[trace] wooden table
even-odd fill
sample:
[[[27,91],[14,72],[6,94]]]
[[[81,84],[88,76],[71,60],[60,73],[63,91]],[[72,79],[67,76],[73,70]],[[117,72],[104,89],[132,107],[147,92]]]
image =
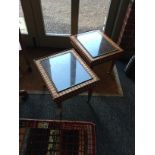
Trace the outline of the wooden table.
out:
[[[94,30],[96,31],[91,31],[75,35],[71,36],[70,39],[73,46],[77,51],[80,55],[86,62],[91,68],[96,68],[94,67],[104,63],[105,62],[110,62],[110,64],[107,70],[108,73],[111,73],[115,60],[120,57],[123,53],[123,49],[122,49],[106,35],[102,32],[98,30]]]
[[[57,104],[60,110],[60,118],[62,118],[62,102],[65,100],[85,91],[88,91],[88,103],[90,100],[92,92],[92,88],[98,83],[99,79],[96,75],[90,68],[81,58],[74,49],[69,49],[71,50],[64,51],[58,54],[56,54],[46,57],[35,60],[34,61],[46,85],[53,99]]]

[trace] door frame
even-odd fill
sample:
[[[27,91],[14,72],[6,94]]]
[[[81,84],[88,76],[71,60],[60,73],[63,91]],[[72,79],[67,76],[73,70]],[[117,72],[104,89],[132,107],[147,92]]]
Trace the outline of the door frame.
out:
[[[79,0],[71,0],[71,34],[58,35],[54,34],[50,35],[46,35],[44,25],[42,10],[41,4],[41,0],[31,0],[32,9],[34,13],[34,17],[37,27],[36,25],[36,29],[38,36],[38,41],[37,41],[40,47],[50,47],[52,44],[52,47],[67,48],[68,48],[72,47],[70,41],[69,36],[77,33],[78,31],[78,24],[79,6]]]
[[[45,33],[44,24],[41,6],[41,0],[21,0],[22,5],[26,23],[29,35],[22,35],[23,38],[27,45],[31,45],[39,47],[68,48],[73,47],[71,46],[69,36],[73,35],[78,33],[78,24],[79,10],[79,6],[80,0],[71,0],[71,34],[69,35],[53,35],[55,34],[50,35],[46,35]],[[128,5],[131,0],[111,0],[111,2],[105,28],[104,27],[104,32],[115,41],[117,41],[123,22]]]
[[[21,37],[22,41],[25,46],[31,46],[29,47],[34,46],[32,47],[37,46],[37,42],[35,40],[37,37],[36,29],[35,27],[35,23],[33,18],[33,14],[31,5],[30,1],[32,0],[20,0],[22,9],[23,11],[25,22],[27,28],[28,34],[22,34],[21,32]]]
[[[109,11],[109,13],[105,29],[105,33],[110,37],[114,40],[113,41],[117,42],[120,34],[123,23],[126,13],[127,10],[129,5],[132,0],[112,0]]]

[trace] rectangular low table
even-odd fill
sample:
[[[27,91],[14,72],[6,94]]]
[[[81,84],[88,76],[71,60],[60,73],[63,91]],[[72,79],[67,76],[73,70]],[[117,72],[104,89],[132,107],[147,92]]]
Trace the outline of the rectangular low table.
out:
[[[70,39],[73,46],[78,52],[80,55],[87,63],[91,68],[105,62],[106,61],[112,61],[112,66],[108,69],[110,70],[112,69],[114,60],[115,60],[122,55],[123,51],[123,49],[122,49],[106,35],[102,32],[98,30],[93,30],[95,31],[91,31],[75,35],[71,36]]]
[[[89,122],[69,121],[61,121],[43,120],[21,119],[20,118],[19,131],[19,151],[20,155],[74,155],[95,155],[96,153],[96,141],[95,128],[95,124]]]
[[[66,51],[46,57],[42,58],[39,59],[34,61],[44,81],[52,96],[53,100],[57,103],[58,107],[62,110],[62,104],[61,104],[64,100],[76,95],[84,91],[88,91],[88,102],[89,102],[92,92],[92,88],[96,85],[99,80],[97,76],[81,58],[76,52],[74,49],[71,49]]]

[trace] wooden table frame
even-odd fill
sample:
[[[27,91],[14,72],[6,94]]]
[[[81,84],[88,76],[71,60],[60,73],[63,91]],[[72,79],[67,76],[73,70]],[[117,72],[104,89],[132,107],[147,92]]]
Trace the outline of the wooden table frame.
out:
[[[77,35],[74,35],[70,36],[71,43],[73,46],[77,51],[80,55],[87,63],[91,68],[96,65],[100,64],[106,61],[110,61],[109,60],[113,61],[112,64],[112,66],[108,69],[111,70],[112,70],[113,66],[115,60],[123,54],[123,49],[122,49],[114,42],[105,34],[99,30],[95,30],[93,31],[85,32],[85,34],[87,33],[94,32],[98,32],[113,46],[118,50],[113,51],[108,53],[94,58],[90,55],[79,41],[78,42]]]
[[[69,49],[69,50],[61,52],[61,53],[51,55],[47,57],[39,58],[41,59],[34,60],[34,62],[36,65],[41,75],[41,76],[45,83],[50,93],[51,94],[54,101],[55,102],[56,102],[58,107],[60,110],[60,117],[62,117],[62,103],[63,101],[87,90],[88,90],[88,103],[90,100],[92,92],[92,88],[98,83],[99,79],[95,73],[93,73],[93,72],[90,68],[82,59],[77,53],[74,49]],[[90,75],[93,78],[89,80],[80,84],[73,86],[70,88],[64,90],[60,92],[57,91],[53,82],[51,81],[46,72],[41,64],[41,61],[50,57],[60,56],[60,55],[71,52],[77,59]]]

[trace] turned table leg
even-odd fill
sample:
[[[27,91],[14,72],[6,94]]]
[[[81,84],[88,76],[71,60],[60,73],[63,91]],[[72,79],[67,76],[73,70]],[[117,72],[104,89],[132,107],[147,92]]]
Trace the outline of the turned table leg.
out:
[[[92,89],[89,89],[88,92],[88,98],[87,103],[89,103],[91,99],[92,95],[92,91],[93,93]]]
[[[58,102],[57,105],[59,112],[60,120],[62,120],[63,108],[62,102]]]

